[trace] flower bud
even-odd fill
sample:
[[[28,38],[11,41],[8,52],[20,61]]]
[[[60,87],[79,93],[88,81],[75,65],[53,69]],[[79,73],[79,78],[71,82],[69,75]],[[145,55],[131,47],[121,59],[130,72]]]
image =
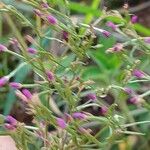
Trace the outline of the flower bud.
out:
[[[46,71],[46,74],[49,81],[54,81],[55,77],[54,79],[54,74],[50,71]]]
[[[111,29],[115,31],[117,27],[113,22],[109,21],[109,23],[108,21],[106,25],[111,28]]]
[[[124,91],[128,94],[133,94],[135,92],[130,88],[126,87],[125,89],[124,87]]]
[[[37,50],[34,48],[28,48],[27,51],[31,54],[37,54]]]
[[[111,36],[111,33],[107,31],[103,31],[102,33],[106,38],[107,36],[107,38]]]
[[[144,39],[145,43],[150,44],[150,37],[147,37]]]
[[[65,129],[67,126],[66,121],[65,123],[64,119],[60,118],[57,118],[56,121],[57,124],[60,128]]]
[[[96,98],[96,94],[94,93],[88,93],[86,97],[89,99],[87,100],[91,100],[94,101],[98,98]]]
[[[11,116],[9,114],[7,117],[6,115],[5,122],[5,128],[9,130],[14,130],[16,128],[17,124],[17,120]]]
[[[47,18],[48,22],[52,25],[56,25],[57,24],[57,20],[54,16],[50,15],[48,15]]]
[[[10,84],[9,82],[9,85],[11,88],[18,89],[22,88],[22,84],[20,83],[15,82],[11,82]]]
[[[32,97],[32,95],[30,91],[26,89],[23,89],[22,92],[26,98],[30,100]]]
[[[65,41],[69,41],[68,40],[69,33],[65,31],[63,31],[62,36],[62,37]]]
[[[2,87],[7,83],[9,79],[7,77],[3,77],[1,78],[0,79],[0,87]]]
[[[7,47],[3,46],[5,45],[0,44],[0,52],[3,52],[7,50]]]
[[[133,17],[132,15],[131,22],[134,24],[138,22],[138,18],[135,14]]]
[[[41,10],[35,9],[33,10],[36,15],[40,17],[44,14],[40,11]]]
[[[100,115],[105,116],[108,110],[109,109],[105,106],[102,106],[100,109]]]
[[[139,70],[135,69],[132,74],[134,74],[132,75],[138,78],[144,78],[145,77],[145,73]]]
[[[84,113],[78,112],[76,112],[72,114],[72,116],[74,119],[78,119],[82,120],[86,118],[86,115]]]
[[[128,98],[128,103],[131,104],[135,105],[138,104],[139,100],[138,97],[133,97],[129,99]]]

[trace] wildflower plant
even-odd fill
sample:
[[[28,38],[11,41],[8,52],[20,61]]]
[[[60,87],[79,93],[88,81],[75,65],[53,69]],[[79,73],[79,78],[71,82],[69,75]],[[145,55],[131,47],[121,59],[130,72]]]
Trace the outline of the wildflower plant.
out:
[[[0,43],[0,54],[4,53],[8,53],[15,56],[22,63],[7,75],[0,78],[0,88],[4,88],[8,85],[15,90],[16,95],[21,102],[25,104],[26,109],[26,113],[32,115],[33,119],[30,125],[17,121],[14,117],[0,115],[1,134],[10,135],[14,140],[18,149],[28,150],[31,149],[61,150],[82,149],[108,149],[117,143],[121,143],[124,139],[125,135],[138,135],[144,141],[144,133],[140,131],[137,125],[150,123],[150,120],[144,120],[138,123],[132,114],[131,116],[128,102],[136,107],[136,111],[141,108],[149,112],[150,106],[147,100],[150,94],[150,90],[145,90],[140,93],[136,93],[131,87],[133,83],[150,82],[150,77],[149,72],[145,72],[139,68],[142,62],[136,53],[141,52],[143,56],[149,58],[150,52],[149,37],[141,37],[135,30],[134,25],[138,20],[137,16],[131,16],[126,8],[124,12],[125,17],[116,11],[109,11],[103,10],[101,16],[91,23],[87,24],[80,22],[74,23],[71,19],[69,11],[69,2],[65,0],[61,2],[64,11],[61,10],[58,4],[47,1],[23,0],[23,2],[31,6],[35,22],[32,22],[14,7],[10,5],[1,4],[0,12],[5,16],[17,42],[18,51],[13,51]],[[103,53],[99,50],[104,46],[101,42],[95,44],[94,40],[99,37],[108,40],[113,36],[114,32],[125,39],[122,41],[116,42],[113,46],[108,48],[105,52],[106,57],[113,56],[118,60],[120,72],[117,73],[113,79],[108,82],[102,81],[106,84],[99,84],[90,78],[86,80],[83,75],[87,67],[88,59],[93,59],[93,52]],[[33,83],[27,84],[16,82],[11,80],[16,73],[25,66],[29,66],[36,78]],[[55,49],[47,49],[41,42],[42,38],[52,42],[58,43],[63,50],[60,55],[56,55]],[[25,26],[31,29],[35,36],[32,35],[22,36],[15,23],[12,18],[12,16],[17,18],[21,26]],[[115,99],[113,103],[108,103],[105,100],[109,94],[113,95]],[[49,36],[49,31],[61,34],[60,39],[56,36]],[[97,114],[87,110],[89,109],[97,110]],[[113,18],[117,18],[120,21],[113,22]],[[96,127],[97,132],[93,131]]]

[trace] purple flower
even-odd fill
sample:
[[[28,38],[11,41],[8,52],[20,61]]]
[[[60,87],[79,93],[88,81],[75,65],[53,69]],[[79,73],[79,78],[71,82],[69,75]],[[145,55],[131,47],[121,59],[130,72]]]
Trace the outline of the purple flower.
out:
[[[7,117],[6,115],[5,122],[5,128],[9,130],[14,130],[16,128],[17,124],[17,120],[11,116],[9,114]]]
[[[34,48],[28,48],[27,51],[31,54],[37,54],[37,50]]]
[[[110,37],[111,33],[107,31],[103,31],[102,34],[106,37]]]
[[[132,15],[131,22],[134,24],[138,22],[138,18],[135,14],[133,17]]]
[[[145,73],[139,70],[135,69],[132,74],[134,74],[132,75],[138,78],[144,78],[145,77]]]
[[[30,91],[26,89],[23,89],[22,92],[27,99],[31,99],[32,97],[32,95]]]
[[[81,120],[86,118],[86,115],[84,113],[78,112],[76,112],[72,114],[72,117],[75,119],[81,119]]]
[[[3,77],[1,78],[0,79],[0,87],[2,87],[7,83],[9,79],[7,77]]]
[[[146,43],[150,44],[150,37],[147,37],[144,39],[145,43]]]
[[[109,21],[108,23],[107,21],[107,26],[111,28],[112,30],[116,30],[117,27],[113,22]]]
[[[40,17],[44,14],[40,11],[41,10],[35,9],[33,10],[36,15]]]
[[[19,89],[23,86],[21,85],[23,84],[15,82],[11,82],[10,84],[9,82],[10,87],[15,89]]]
[[[63,30],[62,37],[65,41],[68,41],[68,36],[69,36],[68,32],[64,31]]]
[[[54,81],[55,77],[54,79],[54,74],[50,71],[46,71],[46,74],[49,81]]]
[[[7,50],[7,47],[3,46],[5,45],[0,44],[0,52],[3,52]]]
[[[48,8],[49,7],[48,3],[44,2],[42,2],[41,6],[44,8]]]
[[[57,124],[60,128],[65,129],[67,126],[66,122],[61,118],[57,118],[56,120]]]
[[[129,105],[130,104],[134,104],[135,105],[139,102],[138,97],[133,97],[129,99],[128,100]]]
[[[126,87],[125,89],[124,87],[124,91],[128,94],[133,94],[135,92],[130,88]]]
[[[94,101],[98,98],[96,98],[96,94],[94,93],[88,93],[86,97],[90,100]]]
[[[115,46],[114,44],[114,47],[108,49],[107,52],[113,53],[114,52],[120,52],[123,48],[123,44],[119,43],[118,42]]]
[[[56,25],[57,24],[57,20],[54,16],[50,15],[48,15],[47,18],[48,22],[53,25]]]
[[[102,106],[100,109],[100,113],[102,116],[106,115],[106,114],[108,110],[109,109],[105,106]]]

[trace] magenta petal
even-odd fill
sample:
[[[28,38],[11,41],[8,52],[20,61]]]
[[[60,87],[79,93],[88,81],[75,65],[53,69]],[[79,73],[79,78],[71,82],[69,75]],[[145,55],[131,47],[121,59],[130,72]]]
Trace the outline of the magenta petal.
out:
[[[57,118],[56,120],[57,124],[60,128],[65,129],[67,126],[66,122],[61,118]]]

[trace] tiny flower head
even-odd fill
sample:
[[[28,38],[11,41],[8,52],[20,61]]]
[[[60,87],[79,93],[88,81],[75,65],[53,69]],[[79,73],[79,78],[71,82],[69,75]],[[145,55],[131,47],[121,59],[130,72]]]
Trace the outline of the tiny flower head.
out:
[[[33,54],[37,54],[37,50],[34,48],[29,48],[27,49],[28,53]]]
[[[87,97],[88,101],[89,100],[95,101],[97,98],[96,99],[96,94],[94,93],[88,93],[86,97]]]
[[[54,79],[54,74],[50,71],[46,71],[46,74],[49,81],[54,81],[55,77]]]
[[[109,23],[108,21],[106,25],[111,28],[111,29],[115,31],[117,27],[113,22],[109,21]]]
[[[147,38],[144,38],[145,43],[150,44],[150,37],[145,37]]]
[[[36,15],[40,17],[44,14],[40,11],[41,10],[35,9],[33,10]]]
[[[7,83],[9,79],[7,77],[3,77],[1,78],[0,79],[0,87],[2,87]]]
[[[145,77],[145,73],[142,71],[135,69],[132,74],[134,74],[132,75],[138,78],[144,78]]]
[[[60,118],[57,118],[56,121],[57,124],[60,128],[65,129],[67,126],[67,124],[64,119]]]
[[[125,87],[124,90],[127,94],[133,94],[134,92],[131,88]]]
[[[3,52],[7,50],[7,47],[1,44],[0,45],[0,52]]]
[[[72,114],[72,116],[74,119],[78,119],[82,120],[86,118],[86,115],[84,113],[78,112],[76,112]]]
[[[106,106],[102,106],[100,109],[100,115],[105,116],[107,114],[108,108]]]
[[[15,82],[11,82],[10,84],[9,82],[9,85],[11,88],[18,89],[22,88],[22,84],[20,83]]]
[[[26,98],[30,100],[32,97],[32,96],[31,92],[27,89],[22,89],[22,92]]]
[[[52,25],[56,25],[57,24],[57,20],[54,16],[50,15],[48,15],[47,18],[48,22]]]
[[[139,98],[135,96],[136,97],[133,97],[129,99],[128,98],[128,103],[131,104],[135,105],[138,104],[139,100]]]
[[[65,41],[69,41],[68,40],[69,33],[65,31],[63,31],[62,36],[62,37]]]
[[[120,52],[123,48],[123,44],[119,43],[118,42],[115,46],[114,44],[114,47],[108,49],[106,52],[114,53],[115,52]]]
[[[138,17],[135,15],[131,17],[131,22],[134,24],[138,22]]]
[[[111,36],[111,33],[107,31],[103,31],[102,33],[106,38],[107,36],[107,38]]]
[[[17,124],[17,120],[11,116],[9,114],[7,117],[6,115],[5,122],[5,128],[9,130],[14,130],[16,128]]]

